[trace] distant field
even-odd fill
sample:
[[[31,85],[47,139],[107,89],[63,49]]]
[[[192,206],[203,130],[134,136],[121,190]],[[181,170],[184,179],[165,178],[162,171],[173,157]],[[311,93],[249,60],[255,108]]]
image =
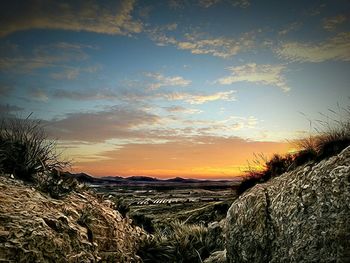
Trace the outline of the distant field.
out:
[[[141,215],[151,220],[153,225],[161,225],[174,220],[185,221],[189,223],[200,223],[207,224],[213,221],[218,221],[225,217],[228,207],[236,197],[236,191],[238,183],[234,181],[204,181],[206,182],[186,183],[173,182],[149,183],[135,183],[127,185],[123,184],[105,185],[94,185],[95,191],[119,200],[129,207],[129,217],[139,216]]]

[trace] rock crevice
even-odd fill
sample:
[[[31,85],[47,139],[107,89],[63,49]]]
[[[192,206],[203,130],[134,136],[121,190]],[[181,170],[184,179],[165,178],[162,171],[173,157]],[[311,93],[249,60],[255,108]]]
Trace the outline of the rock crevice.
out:
[[[227,258],[228,262],[306,262],[350,262],[350,146],[339,154],[318,163],[310,163],[282,175],[263,184],[257,185],[240,196],[231,206],[228,212],[225,229]]]

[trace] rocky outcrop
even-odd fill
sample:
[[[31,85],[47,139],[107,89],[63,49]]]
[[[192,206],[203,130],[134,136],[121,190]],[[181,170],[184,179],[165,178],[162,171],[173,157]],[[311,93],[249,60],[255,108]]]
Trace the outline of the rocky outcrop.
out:
[[[310,163],[282,175],[263,184],[257,185],[243,194],[233,203],[228,212],[225,227],[227,258],[228,262],[236,263],[249,262],[350,262],[350,146],[338,155],[317,163]]]
[[[0,262],[95,262],[99,261],[106,262],[140,262],[136,254],[137,243],[144,234],[140,228],[131,226],[130,220],[124,218],[112,208],[113,204],[89,192],[73,193],[61,200],[53,199],[18,181],[0,176]]]

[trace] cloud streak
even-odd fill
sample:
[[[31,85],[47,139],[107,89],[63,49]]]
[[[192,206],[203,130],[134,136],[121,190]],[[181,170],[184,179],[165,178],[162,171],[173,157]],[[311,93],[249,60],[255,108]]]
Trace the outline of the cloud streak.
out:
[[[2,8],[0,12],[0,38],[17,31],[33,29],[56,29],[78,31],[87,31],[91,32],[115,35],[123,35],[141,32],[143,27],[141,22],[133,20],[131,14],[135,5],[135,1],[131,0],[115,1],[111,2],[112,6],[107,7],[95,1],[86,1],[82,0],[74,1],[34,0],[26,1],[12,1],[6,8]]]
[[[225,138],[213,136],[198,136],[195,138],[178,137],[178,140],[162,143],[134,143],[126,144],[116,149],[99,153],[100,161],[89,161],[81,162],[76,164],[76,169],[85,171],[97,175],[145,175],[161,177],[171,177],[180,175],[186,177],[192,177],[231,178],[236,175],[241,175],[246,168],[248,160],[253,158],[252,152],[260,152],[270,157],[273,153],[282,153],[287,151],[289,147],[288,143],[265,142],[258,142],[244,139],[237,137],[231,137]]]
[[[186,93],[174,93],[164,94],[163,96],[167,99],[171,101],[174,101],[179,100],[187,102],[191,104],[203,104],[209,102],[221,100],[228,101],[235,101],[236,99],[235,95],[236,91],[232,90],[231,91],[227,91],[219,92],[211,94],[203,95],[198,95]]]
[[[109,139],[118,138],[141,138],[145,137],[145,132],[141,129],[144,126],[157,124],[160,120],[158,116],[146,112],[142,110],[122,107],[120,106],[114,106],[107,110],[98,112],[86,113],[72,113],[67,115],[63,118],[49,121],[46,124],[50,132],[61,140],[70,140],[92,142],[102,142]]]
[[[190,108],[186,108],[181,106],[172,106],[170,107],[165,107],[166,110],[171,113],[175,113],[192,114],[197,114],[202,112],[201,110],[197,109]]]
[[[263,64],[259,65],[255,63],[250,63],[242,66],[231,67],[227,68],[231,73],[230,75],[219,79],[216,82],[223,85],[228,85],[239,82],[250,82],[259,84],[275,86],[281,89],[285,92],[289,91],[290,89],[287,84],[282,74],[286,67],[282,65],[277,65]]]
[[[336,29],[339,25],[344,23],[347,19],[348,18],[344,15],[337,15],[337,16],[325,18],[323,21],[323,28],[328,31],[332,31]]]
[[[60,89],[56,89],[53,93],[53,97],[55,98],[62,99],[67,99],[79,101],[92,100],[115,100],[121,97],[111,90],[107,89],[103,89],[99,90],[97,89],[91,90],[77,91]]]
[[[145,76],[152,79],[153,81],[152,83],[148,85],[149,89],[154,90],[158,89],[162,87],[176,86],[185,87],[190,85],[191,84],[191,80],[187,80],[180,76],[175,76],[169,77],[161,75],[163,74],[157,73],[145,73]]]
[[[350,32],[336,34],[338,35],[325,41],[320,43],[314,43],[308,42],[304,43],[298,42],[288,42],[283,44],[278,48],[275,51],[280,58],[286,59],[291,61],[300,62],[310,62],[317,63],[326,61],[330,60],[339,61],[350,61]]]
[[[94,47],[83,45],[74,44],[63,42],[56,43],[47,45],[43,45],[35,47],[30,54],[23,55],[18,53],[0,57],[0,69],[8,71],[20,73],[25,72],[29,72],[37,69],[51,67],[64,67],[65,70],[70,69],[72,70],[73,68],[66,65],[69,62],[74,62],[86,60],[88,56],[83,49],[92,48]]]
[[[199,0],[198,3],[201,7],[208,8],[212,6],[222,2],[226,2],[230,4],[235,7],[246,8],[250,6],[250,1],[248,0],[225,0],[227,1],[219,0]]]
[[[159,27],[149,31],[150,38],[160,46],[166,46],[170,45],[175,46],[180,50],[189,50],[193,54],[205,54],[226,59],[231,57],[237,54],[242,51],[250,49],[254,47],[254,33],[247,33],[243,34],[236,39],[227,37],[216,37],[204,36],[203,34],[193,33],[189,33],[185,34],[183,39],[179,40],[172,36],[167,35],[163,30],[159,30]]]

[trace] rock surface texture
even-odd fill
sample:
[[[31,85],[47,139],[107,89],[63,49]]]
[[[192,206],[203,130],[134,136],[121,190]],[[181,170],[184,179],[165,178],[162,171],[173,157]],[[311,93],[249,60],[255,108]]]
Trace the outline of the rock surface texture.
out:
[[[258,185],[244,193],[233,203],[228,212],[225,226],[227,261],[231,263],[254,262],[350,262],[350,146],[338,155],[317,163],[310,163],[300,167],[293,171],[286,173],[263,184]]]
[[[138,262],[139,260],[135,254],[137,243],[144,232],[139,228],[132,227],[128,219],[122,218],[120,214],[112,208],[112,203],[102,199],[91,193],[73,193],[61,200],[56,200],[42,194],[33,188],[25,185],[21,182],[0,176],[0,262],[130,262]]]

